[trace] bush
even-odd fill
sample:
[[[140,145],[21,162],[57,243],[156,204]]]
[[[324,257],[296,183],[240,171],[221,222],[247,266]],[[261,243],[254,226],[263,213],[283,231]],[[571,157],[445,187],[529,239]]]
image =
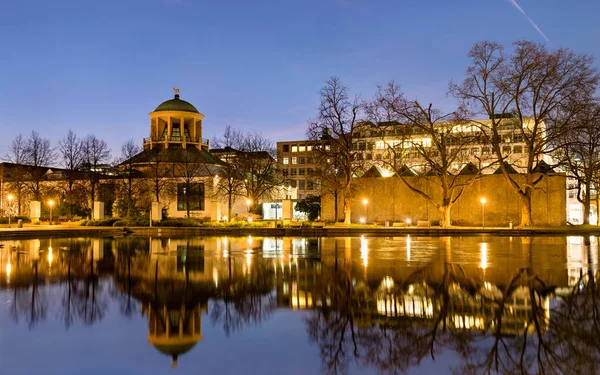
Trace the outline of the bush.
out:
[[[86,220],[84,221],[85,223],[79,225],[90,226],[113,226],[115,222],[119,221],[119,219],[117,218],[106,218],[108,219],[96,220]]]
[[[27,216],[12,216],[11,219],[11,224],[16,224],[20,218],[24,223],[31,223],[31,219]],[[0,217],[0,224],[8,224],[8,217]]]

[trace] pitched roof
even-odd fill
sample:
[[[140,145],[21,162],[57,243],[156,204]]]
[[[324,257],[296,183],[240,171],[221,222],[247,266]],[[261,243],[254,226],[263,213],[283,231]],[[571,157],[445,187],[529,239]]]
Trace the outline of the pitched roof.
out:
[[[556,171],[549,165],[543,160],[540,160],[534,168],[532,173],[538,173],[549,174],[556,173]]]
[[[468,162],[464,167],[458,174],[459,175],[475,175],[479,174],[480,171],[479,170],[472,162]]]
[[[509,174],[519,174],[519,172],[515,170],[515,169],[513,166],[506,162],[504,162],[504,164]],[[500,167],[492,174],[501,174],[503,173],[501,167]]]

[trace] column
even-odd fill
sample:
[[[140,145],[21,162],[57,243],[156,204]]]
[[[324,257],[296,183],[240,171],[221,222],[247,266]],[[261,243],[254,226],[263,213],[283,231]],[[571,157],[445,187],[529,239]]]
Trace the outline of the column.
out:
[[[182,116],[180,120],[180,133],[182,138],[183,148],[187,147],[186,146],[186,143],[187,141],[185,137],[185,118]]]
[[[165,141],[165,148],[168,148],[168,141],[169,141],[172,134],[172,123],[171,116],[168,116],[167,125],[167,137]]]

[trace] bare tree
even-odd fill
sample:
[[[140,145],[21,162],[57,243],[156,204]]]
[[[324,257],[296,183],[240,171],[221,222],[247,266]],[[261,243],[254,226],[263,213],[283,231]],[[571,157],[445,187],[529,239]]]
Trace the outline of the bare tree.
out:
[[[120,180],[120,199],[123,206],[120,208],[125,212],[127,217],[133,216],[136,206],[136,202],[140,195],[143,186],[142,181],[137,178],[134,158],[141,150],[140,148],[133,139],[129,139],[121,146],[121,167],[124,175],[122,180]]]
[[[190,210],[205,210],[204,203],[205,188],[204,183],[200,182],[200,178],[209,175],[209,171],[206,165],[199,161],[196,153],[191,150],[186,149],[182,149],[178,162],[174,164],[174,175],[178,178],[180,182],[176,184],[178,211],[181,207],[179,201],[179,197],[183,196],[183,206],[186,212],[186,216],[190,217]]]
[[[237,199],[244,196],[251,200],[255,211],[260,200],[270,198],[281,182],[277,177],[276,170],[275,148],[273,142],[269,140],[259,133],[245,133],[227,126],[222,139],[216,138],[212,143],[223,150],[222,158],[227,164],[219,176],[217,187],[217,194],[228,199],[229,217],[231,217],[231,208]]]
[[[598,187],[595,178],[600,171],[600,137],[600,101],[596,98],[577,98],[568,104],[554,122],[558,126],[570,126],[570,131],[562,133],[561,139],[557,142],[560,146],[557,151],[556,156],[565,167],[568,176],[575,180],[578,200],[584,207],[583,224],[590,224],[590,218],[593,187]]]
[[[74,187],[81,176],[80,168],[81,168],[83,161],[82,142],[72,130],[69,130],[66,136],[59,140],[59,150],[61,158],[61,164],[65,171],[66,193],[66,200],[68,207],[68,216],[71,220],[73,212],[73,207],[76,202],[75,200]]]
[[[28,178],[26,183],[31,191],[34,199],[39,201],[42,197],[41,190],[41,184],[47,171],[44,167],[50,167],[55,160],[55,154],[49,139],[41,137],[37,132],[33,131],[30,136],[26,141],[25,152],[25,163],[33,167],[29,171],[30,178]]]
[[[351,212],[352,184],[354,176],[362,169],[362,163],[355,163],[357,154],[352,147],[352,134],[360,125],[358,118],[360,106],[357,98],[350,100],[347,88],[338,77],[331,77],[320,91],[320,103],[317,118],[309,121],[307,132],[307,138],[312,141],[314,154],[321,171],[319,175],[324,177],[323,183],[330,186],[325,191],[334,192],[334,198],[337,204],[337,193],[342,192],[344,199],[344,222],[349,224],[351,220]]]
[[[473,106],[473,111],[489,116],[490,123],[481,123],[480,128],[493,148],[504,176],[519,196],[521,205],[521,226],[529,226],[533,224],[531,201],[533,192],[545,176],[534,172],[535,165],[547,154],[551,152],[556,139],[564,129],[560,127],[547,126],[545,121],[549,121],[555,111],[570,98],[582,92],[591,92],[599,80],[598,70],[593,66],[594,60],[591,56],[578,54],[567,49],[548,51],[545,46],[527,41],[514,42],[514,52],[507,56],[501,44],[485,41],[474,45],[469,53],[472,63],[467,70],[466,77],[461,84],[450,83],[450,92],[456,97]],[[510,174],[506,161],[507,157],[501,148],[503,140],[500,133],[503,126],[512,126],[519,137],[526,144],[524,170],[524,179]]]
[[[378,161],[396,174],[409,190],[424,198],[442,213],[443,218],[441,224],[444,228],[451,225],[451,207],[461,196],[465,188],[471,185],[479,174],[480,164],[476,173],[467,175],[458,175],[457,169],[466,165],[468,158],[468,149],[471,145],[479,143],[479,131],[468,126],[463,112],[460,108],[456,111],[446,114],[430,105],[426,106],[415,100],[408,100],[394,82],[390,82],[386,87],[380,87],[374,99],[365,105],[365,112],[374,125],[370,128],[381,136],[385,155]],[[405,176],[402,170],[406,165],[407,159],[418,159],[420,165],[416,165],[441,189],[441,195],[436,191],[429,191]],[[390,137],[391,133],[398,137]]]
[[[103,164],[108,162],[110,158],[111,152],[106,142],[98,138],[93,134],[87,136],[83,141],[82,145],[83,155],[83,164],[85,168],[88,181],[89,181],[90,196],[92,204],[96,197],[96,187],[100,179],[101,175],[98,168]]]
[[[172,176],[172,169],[167,159],[167,155],[164,148],[160,147],[155,147],[150,150],[150,156],[149,161],[144,171],[144,173],[149,184],[156,203],[160,201],[160,196],[163,190],[168,184],[169,181]]]
[[[25,186],[24,180],[25,171],[23,167],[27,160],[27,156],[26,151],[27,143],[24,137],[20,133],[11,143],[8,152],[3,159],[9,162],[15,164],[15,171],[11,177],[11,187],[16,191],[17,201],[17,214],[21,213],[23,190]]]

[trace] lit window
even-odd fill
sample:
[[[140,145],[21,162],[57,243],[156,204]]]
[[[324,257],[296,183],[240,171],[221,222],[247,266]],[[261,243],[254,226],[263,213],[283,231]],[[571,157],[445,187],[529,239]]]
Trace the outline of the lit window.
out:
[[[307,145],[307,151],[312,151],[313,150],[313,146],[309,145],[308,147]]]
[[[295,164],[299,163],[297,161],[297,157],[292,157],[291,164]]]
[[[291,152],[296,153],[294,152],[298,152],[298,146],[292,146],[291,151]]]
[[[519,154],[522,153],[523,148],[522,145],[515,145],[513,149],[513,150],[515,154]]]
[[[285,157],[284,159],[283,157],[283,164],[285,165],[289,164],[289,158]]]
[[[187,184],[181,183],[177,185],[177,211],[187,211],[188,209],[191,211],[204,211],[204,183],[191,183]]]
[[[299,146],[299,152],[305,152],[306,150],[306,146]]]

